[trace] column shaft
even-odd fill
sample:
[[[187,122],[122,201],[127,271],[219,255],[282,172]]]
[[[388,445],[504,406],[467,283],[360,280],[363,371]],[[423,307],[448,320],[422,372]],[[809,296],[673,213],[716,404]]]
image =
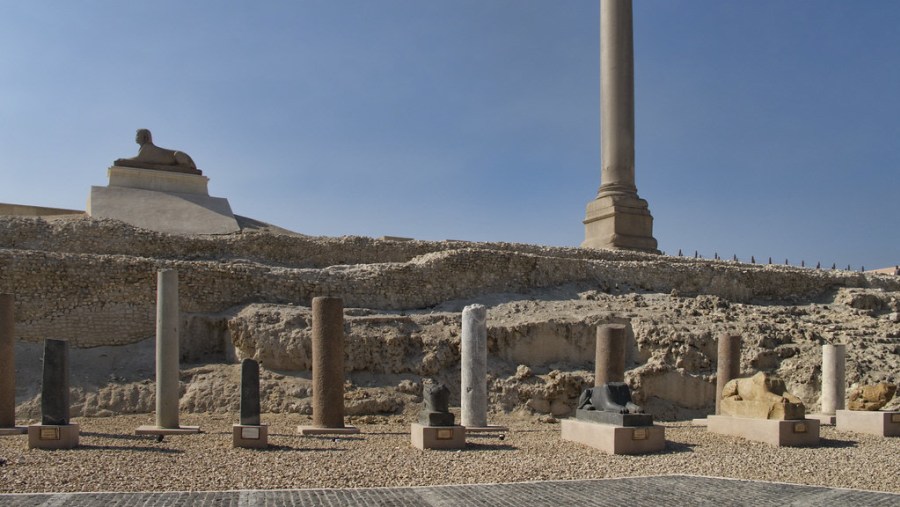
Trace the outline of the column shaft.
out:
[[[600,386],[612,382],[624,382],[626,337],[626,326],[619,324],[606,324],[598,327],[596,335],[595,366],[595,386]]]
[[[481,305],[471,305],[464,308],[462,314],[461,361],[461,420],[463,426],[472,427],[487,427],[487,398],[486,375],[487,345],[486,308]]]
[[[723,389],[726,383],[730,380],[739,377],[740,371],[741,335],[732,334],[721,334],[718,339],[717,366],[715,410],[715,414],[720,414],[720,408]]]
[[[161,428],[179,428],[179,419],[180,378],[179,365],[179,330],[180,322],[178,284],[178,273],[174,270],[160,270],[158,274],[156,332],[156,425]]]
[[[68,342],[64,340],[46,339],[44,343],[44,349],[41,398],[42,424],[47,425],[69,425],[69,377],[68,354]]]
[[[632,0],[601,0],[601,64],[601,180],[600,195],[617,194],[636,194],[635,177],[635,167],[634,84]]]
[[[834,415],[837,410],[844,410],[846,389],[845,378],[845,365],[846,345],[840,344],[836,345],[822,345],[822,374],[821,413],[828,415]]]
[[[242,361],[241,366],[241,387],[240,410],[240,424],[257,426],[260,425],[260,403],[259,380],[259,365],[257,361],[247,358]]]
[[[15,427],[15,354],[14,345],[15,341],[14,298],[13,294],[0,294],[0,428],[10,428]]]
[[[341,298],[327,297],[315,297],[312,303],[312,360],[313,394],[313,426],[328,428],[343,428],[344,399],[344,357],[343,304]]]

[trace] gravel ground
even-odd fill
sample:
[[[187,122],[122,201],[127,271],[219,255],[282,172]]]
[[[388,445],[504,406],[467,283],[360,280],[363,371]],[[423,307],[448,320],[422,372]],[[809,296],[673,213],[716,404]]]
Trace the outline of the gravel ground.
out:
[[[81,427],[81,448],[62,451],[28,450],[26,436],[0,437],[0,492],[155,491],[165,491],[402,486],[599,478],[675,474],[687,474],[900,492],[900,438],[884,438],[836,431],[833,427],[822,427],[820,448],[781,448],[714,434],[683,422],[666,424],[667,447],[661,454],[637,456],[609,456],[591,448],[561,440],[559,425],[513,415],[491,417],[491,423],[509,425],[510,431],[502,441],[498,435],[469,435],[467,449],[460,451],[420,451],[410,446],[409,427],[415,416],[367,417],[367,422],[353,421],[363,433],[333,441],[331,437],[301,437],[295,434],[297,424],[308,424],[309,419],[298,415],[266,414],[262,420],[270,425],[270,449],[263,451],[231,448],[231,427],[235,416],[186,414],[180,419],[183,425],[200,425],[205,434],[167,437],[161,442],[132,434],[137,426],[154,422],[148,415],[74,419]]]

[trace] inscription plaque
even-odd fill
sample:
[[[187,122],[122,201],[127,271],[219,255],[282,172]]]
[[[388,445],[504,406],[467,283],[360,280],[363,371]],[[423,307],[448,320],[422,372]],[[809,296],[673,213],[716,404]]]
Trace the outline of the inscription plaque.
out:
[[[60,429],[57,427],[41,427],[39,436],[40,440],[60,440]]]
[[[454,429],[438,429],[436,435],[436,440],[453,440],[453,435]]]
[[[635,428],[632,433],[632,440],[644,440],[648,438],[648,430],[645,428]]]
[[[900,413],[894,413],[896,414],[891,414],[891,422],[894,423],[900,423]]]
[[[249,440],[258,440],[260,437],[260,432],[259,428],[253,427],[246,427],[241,429],[241,438]]]
[[[796,433],[806,433],[807,431],[807,424],[805,423],[795,423],[793,426],[793,432]]]

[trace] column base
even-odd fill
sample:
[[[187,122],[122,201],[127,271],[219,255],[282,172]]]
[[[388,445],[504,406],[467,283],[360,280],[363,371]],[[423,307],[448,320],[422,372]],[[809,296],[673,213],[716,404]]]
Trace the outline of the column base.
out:
[[[0,428],[0,436],[6,436],[26,434],[28,430],[26,426],[15,426],[11,427],[4,427]]]
[[[361,432],[358,428],[351,426],[346,426],[338,428],[318,427],[316,426],[302,425],[297,427],[297,432],[301,435],[307,436],[310,435],[340,435],[357,434]]]
[[[711,416],[707,417],[708,425],[708,431],[724,435],[735,436],[776,446],[814,446],[819,444],[820,436],[819,420],[813,419],[779,420],[762,419],[726,416]]]
[[[870,434],[878,436],[900,436],[900,411],[863,411],[837,410],[836,413],[837,418],[836,429],[843,431],[847,431]]]
[[[233,424],[233,447],[250,448],[268,448],[267,440],[268,430],[268,425],[249,425]]]
[[[169,435],[192,434],[200,433],[200,426],[180,426],[177,428],[165,428],[149,425],[142,425],[137,428],[135,432],[136,435]]]
[[[611,195],[601,196],[587,204],[585,223],[585,241],[580,245],[584,248],[633,250],[658,253],[657,242],[652,234],[652,225],[653,219],[649,211],[647,202],[636,195]]]
[[[509,431],[509,428],[504,426],[495,426],[489,425],[487,426],[465,426],[466,432],[469,433],[505,433]]]
[[[836,415],[832,414],[817,413],[815,414],[806,414],[806,419],[813,419],[818,420],[821,426],[834,426],[836,422]]]
[[[60,425],[43,425],[39,424],[28,426],[28,445],[29,449],[35,448],[44,449],[71,449],[77,447],[79,443],[79,435],[80,433],[78,424]]]
[[[410,432],[411,436],[411,444],[415,447],[421,450],[430,449],[461,449],[466,447],[466,434],[467,428],[462,426],[424,426],[418,423],[412,423]]]
[[[665,448],[665,428],[659,425],[645,426],[623,426],[583,421],[575,419],[564,419],[560,421],[561,427],[561,438],[595,448],[612,455],[632,454],[643,454],[661,451]]]

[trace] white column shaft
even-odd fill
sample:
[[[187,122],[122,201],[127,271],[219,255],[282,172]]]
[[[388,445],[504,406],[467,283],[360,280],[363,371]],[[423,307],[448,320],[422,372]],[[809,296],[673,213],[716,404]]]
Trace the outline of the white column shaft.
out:
[[[845,365],[846,345],[841,344],[837,345],[822,345],[822,377],[821,410],[823,414],[834,415],[837,410],[843,410],[845,406],[846,385],[845,380]]]
[[[463,426],[472,427],[487,427],[487,401],[486,368],[487,355],[486,342],[487,338],[486,317],[486,308],[481,305],[472,305],[464,307],[462,315],[461,359],[461,421]]]

